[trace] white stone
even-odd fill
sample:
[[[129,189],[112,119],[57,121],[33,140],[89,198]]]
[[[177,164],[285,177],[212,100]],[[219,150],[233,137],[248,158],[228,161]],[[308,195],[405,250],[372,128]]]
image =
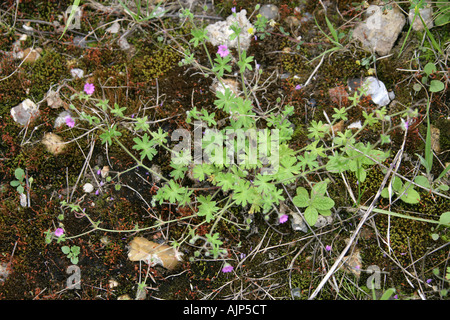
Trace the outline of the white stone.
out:
[[[25,193],[21,193],[23,194],[20,194],[20,205],[23,207],[28,207],[27,196]]]
[[[8,264],[6,263],[0,263],[0,282],[2,282],[6,280],[10,274],[10,268]]]
[[[360,120],[359,120],[355,122],[354,122],[347,127],[349,129],[358,129],[362,128],[362,125]]]
[[[131,47],[130,45],[126,39],[127,38],[120,38],[118,41],[119,47],[123,50],[125,51],[130,49]]]
[[[70,72],[72,76],[72,77],[77,78],[83,78],[84,74],[84,71],[83,70],[78,68],[75,68],[70,71]]]
[[[94,189],[93,185],[89,183],[86,183],[83,187],[83,191],[87,193],[91,193]]]
[[[120,28],[120,25],[116,20],[110,27],[106,29],[107,34],[108,33],[115,34],[119,32]]]
[[[367,89],[366,94],[371,96],[371,100],[376,104],[380,106],[385,106],[389,104],[390,103],[390,99],[389,94],[383,82],[380,81],[374,77],[367,77],[365,80],[364,85],[365,85]]]
[[[62,106],[63,106],[64,103],[60,97],[59,92],[55,91],[50,89],[47,93],[46,96],[47,105],[52,108],[56,109]]]
[[[237,22],[239,27],[243,29],[242,30],[239,39],[240,44],[241,48],[247,50],[249,47],[251,42],[252,34],[247,31],[254,26],[249,22],[246,16],[246,10],[241,10],[239,13],[233,14],[227,17],[226,21],[220,21],[210,25],[206,26],[207,35],[211,44],[215,46],[222,45],[227,45],[228,48],[237,48],[237,38],[230,40],[230,36],[234,33],[230,27]]]
[[[31,121],[36,117],[38,116],[39,112],[38,106],[32,101],[29,99],[25,99],[24,101],[15,107],[14,106],[11,110],[11,114],[14,120],[15,121],[22,125],[26,125],[29,121]]]

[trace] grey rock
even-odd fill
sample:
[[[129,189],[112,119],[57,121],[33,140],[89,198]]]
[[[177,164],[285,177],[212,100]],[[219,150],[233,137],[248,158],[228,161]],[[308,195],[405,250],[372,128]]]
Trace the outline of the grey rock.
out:
[[[276,21],[279,17],[279,10],[277,6],[272,4],[264,4],[266,5],[262,5],[259,10],[259,14],[260,14],[270,20],[272,19]]]
[[[383,10],[382,6],[374,5],[370,5],[367,10],[367,18],[362,22],[357,25],[353,32],[354,38],[360,41],[362,45],[372,51],[372,50],[383,56],[389,54],[401,31],[406,22],[406,18],[396,5],[391,9]]]
[[[11,110],[11,114],[14,120],[18,123],[22,125],[25,125],[32,121],[39,115],[39,111],[38,107],[34,102],[29,99],[25,99],[25,100],[15,107],[14,106]]]
[[[419,9],[419,13],[425,23],[426,27],[430,29],[434,26],[433,17],[433,9],[430,2],[429,1],[425,1],[425,7],[421,9]],[[413,30],[418,31],[422,31],[424,30],[424,26],[421,19],[420,19],[419,15],[417,15],[413,23],[412,22],[413,21],[415,13],[415,9],[414,8],[409,10],[408,16],[408,20],[411,25],[411,22]]]

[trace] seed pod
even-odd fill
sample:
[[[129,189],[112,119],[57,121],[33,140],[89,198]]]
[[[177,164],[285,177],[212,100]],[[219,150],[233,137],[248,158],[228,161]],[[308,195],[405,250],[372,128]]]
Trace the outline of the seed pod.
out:
[[[128,257],[130,261],[143,261],[151,266],[160,265],[169,270],[174,270],[180,261],[182,261],[182,254],[172,247],[167,245],[161,244],[156,243],[148,240],[142,237],[136,237],[130,242],[129,247]]]

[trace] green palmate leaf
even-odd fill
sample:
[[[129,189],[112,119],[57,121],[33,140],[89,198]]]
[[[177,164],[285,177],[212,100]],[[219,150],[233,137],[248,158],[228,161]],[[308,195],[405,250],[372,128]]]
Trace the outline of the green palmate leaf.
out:
[[[80,252],[80,247],[78,246],[72,246],[71,249],[71,251],[73,255],[78,256]]]
[[[207,123],[208,126],[216,125],[217,124],[214,118],[215,114],[216,113],[211,113],[210,115],[206,109],[202,109],[201,114],[202,112],[201,120],[202,120]]]
[[[254,184],[255,185],[258,192],[265,195],[269,194],[275,191],[276,188],[272,181],[272,177],[268,175],[265,175],[257,174]]]
[[[205,29],[193,29],[192,28],[191,33],[193,36],[193,38],[189,41],[193,43],[194,47],[196,47],[201,43],[209,39],[209,38],[207,35],[207,30]]]
[[[295,156],[287,156],[283,157],[280,157],[280,165],[276,174],[277,180],[286,183],[290,183],[295,179],[295,175],[299,173],[301,168],[300,164],[296,162],[298,161],[297,160]]]
[[[110,146],[112,143],[112,138],[123,136],[121,135],[123,134],[116,130],[116,125],[114,125],[110,128],[109,128],[99,136],[102,140],[102,144],[108,143]]]
[[[309,170],[314,170],[314,169],[319,167],[319,163],[317,160],[317,155],[316,155],[312,152],[305,152],[303,156],[301,155],[300,154],[297,158],[302,168],[302,172],[303,171],[306,169],[306,165],[307,166]]]
[[[206,234],[207,241],[212,247],[213,258],[216,259],[218,256],[220,252],[220,247],[223,243],[219,238],[220,234],[216,232],[214,235]]]
[[[365,119],[364,124],[367,124],[368,126],[372,126],[376,124],[378,122],[378,118],[376,117],[374,113],[369,114],[364,111],[363,112],[363,116]]]
[[[311,206],[310,206],[306,208],[304,213],[304,217],[307,223],[311,226],[315,225],[315,224],[317,221],[318,217],[318,213],[317,209]]]
[[[222,109],[226,112],[230,112],[231,108],[236,104],[237,100],[237,99],[235,95],[230,89],[231,88],[226,87],[223,93],[219,90],[220,91],[217,91],[216,95],[218,99],[214,101],[214,105],[215,104],[217,108]]]
[[[386,144],[391,143],[391,140],[389,135],[387,135],[381,134],[380,136],[381,140],[381,144]]]
[[[270,199],[270,202],[278,205],[280,202],[285,200],[284,196],[282,195],[283,191],[283,190],[275,188],[270,194],[269,197],[265,198],[266,199]]]
[[[100,107],[101,107],[103,111],[106,111],[108,108],[109,100],[101,100],[95,104],[95,106]]]
[[[177,184],[174,180],[170,180],[168,184],[166,184],[161,188],[159,189],[157,195],[156,193],[155,199],[157,202],[158,200],[161,205],[164,200],[168,200],[171,203],[176,203],[183,200],[184,198],[185,193],[187,193],[187,189]]]
[[[153,135],[153,140],[159,145],[161,146],[166,144],[167,143],[167,139],[165,138],[168,136],[168,132],[162,132],[164,131],[160,128],[159,127],[157,132],[153,131],[151,133],[152,137]]]
[[[309,138],[320,139],[324,137],[326,132],[330,131],[329,130],[327,126],[321,121],[318,122],[314,120],[312,120],[310,126],[309,128],[308,126],[308,131],[311,132],[307,135],[308,137]]]
[[[236,179],[234,175],[232,173],[228,172],[227,173],[219,172],[216,177],[215,182],[217,186],[221,187],[223,191],[227,191],[231,189],[234,185],[236,181]]]
[[[339,152],[335,152],[335,154],[328,157],[328,161],[326,165],[326,169],[331,172],[334,173],[341,173],[349,169],[349,159],[345,157],[341,154]]]
[[[175,169],[171,171],[170,174],[174,179],[180,179],[184,178],[188,168],[186,166],[174,163],[171,163],[171,167]]]
[[[310,200],[308,191],[304,188],[303,187],[299,187],[296,191],[297,191],[297,195],[293,198],[293,202],[296,206],[301,208],[308,207],[310,204]]]
[[[155,154],[156,155],[157,154],[157,150],[153,147],[156,143],[154,141],[149,139],[149,138],[146,132],[142,138],[137,137],[132,140],[136,143],[135,144],[132,148],[137,150],[141,150],[140,155],[141,153],[141,160],[142,160],[146,157],[150,160],[152,160]]]
[[[337,120],[341,120],[345,121],[348,120],[347,115],[346,109],[347,108],[343,107],[340,109],[334,108],[335,114],[332,115],[333,118]]]
[[[233,199],[234,199],[236,204],[239,205],[245,206],[249,203],[253,203],[255,201],[255,197],[257,193],[256,189],[250,185],[249,181],[246,181],[242,179],[240,179],[237,185],[233,186],[234,191],[233,195]]]
[[[197,197],[200,204],[198,207],[198,216],[205,216],[206,222],[208,223],[212,220],[219,209],[216,205],[217,202],[211,200],[211,195],[206,196],[208,197],[201,196]]]
[[[116,116],[120,117],[124,117],[123,111],[127,110],[126,109],[126,107],[119,108],[121,107],[116,103],[114,103],[114,109],[111,109],[111,113],[112,113]]]
[[[202,181],[206,178],[205,177],[209,176],[213,173],[214,169],[212,164],[202,163],[202,164],[194,166],[193,171],[193,176],[194,178],[200,180],[198,181]]]
[[[145,131],[149,130],[148,118],[149,117],[145,116],[142,118],[136,118],[135,129],[136,131],[143,130],[141,131]]]
[[[252,62],[254,57],[253,56],[247,57],[247,54],[246,50],[242,50],[241,58],[240,59],[237,63],[240,68],[240,72],[243,73],[244,73],[246,69],[251,70],[253,70],[251,63]]]
[[[223,58],[218,54],[216,54],[216,59],[215,57],[216,64],[214,64],[212,71],[217,73],[218,78],[222,78],[225,71],[230,72],[232,71],[231,67],[228,63],[232,60],[231,59],[230,55],[227,55],[227,56]]]

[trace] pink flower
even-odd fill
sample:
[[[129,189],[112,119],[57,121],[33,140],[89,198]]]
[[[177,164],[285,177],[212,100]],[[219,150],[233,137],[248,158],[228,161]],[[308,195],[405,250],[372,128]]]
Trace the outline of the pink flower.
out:
[[[281,223],[281,224],[286,222],[288,219],[288,215],[284,214],[285,215],[281,215],[279,218],[279,223]]]
[[[219,45],[218,48],[218,52],[217,52],[222,58],[226,57],[229,53],[228,47],[225,45]]]
[[[325,251],[331,251],[332,247],[330,245],[326,245],[325,249],[327,250]]]
[[[297,86],[296,84],[295,90],[299,90],[303,87],[299,84]]]
[[[75,124],[75,122],[71,117],[70,115],[66,117],[65,120],[67,126],[71,128],[73,128]]]
[[[59,237],[64,234],[64,230],[61,228],[57,228],[54,232],[55,236]]]
[[[95,90],[95,86],[94,85],[90,83],[86,83],[84,86],[84,92],[89,95],[92,95],[93,94]]]
[[[222,272],[225,273],[231,272],[234,269],[232,265],[231,267],[231,265],[226,263],[224,267],[222,268]]]

